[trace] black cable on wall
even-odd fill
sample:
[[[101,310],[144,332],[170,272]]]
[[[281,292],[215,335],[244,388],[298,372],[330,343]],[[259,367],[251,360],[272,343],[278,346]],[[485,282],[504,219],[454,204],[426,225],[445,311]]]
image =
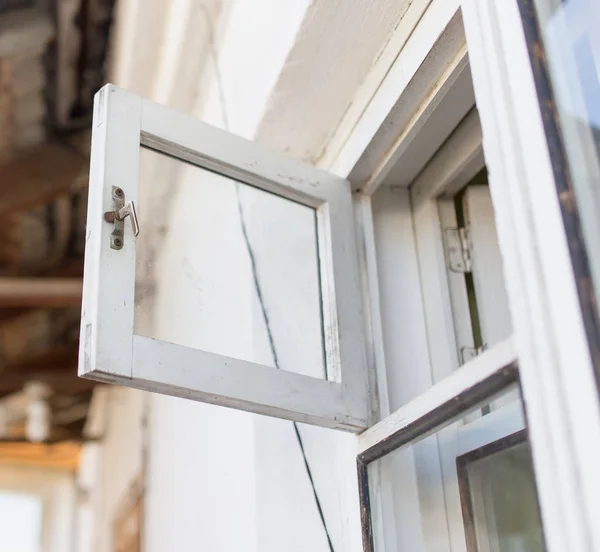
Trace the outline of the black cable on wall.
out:
[[[236,183],[236,197],[242,232],[246,249],[250,258],[253,282],[267,333],[270,349],[276,369],[281,369],[276,347],[264,298],[258,275],[255,255],[248,235],[246,221],[240,194],[240,183]],[[209,47],[216,79],[223,126],[226,130],[230,130],[222,77],[219,68],[215,45],[212,20],[206,8],[201,6],[206,19],[209,36]],[[298,424],[294,421],[292,424],[315,501],[318,512],[325,534],[330,552],[335,552],[320,500],[313,477]]]

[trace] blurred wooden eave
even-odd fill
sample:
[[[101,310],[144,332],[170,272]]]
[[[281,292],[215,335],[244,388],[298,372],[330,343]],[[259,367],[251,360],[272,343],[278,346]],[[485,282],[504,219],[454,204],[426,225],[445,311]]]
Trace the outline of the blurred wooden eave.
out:
[[[65,442],[50,444],[46,444],[10,442],[0,442],[0,465],[14,465],[76,472],[81,452],[81,444],[77,442],[70,442]]]
[[[89,161],[84,156],[72,151],[66,145],[49,143],[26,152],[18,154],[0,165],[0,172],[3,182],[8,183],[19,182],[18,186],[0,185],[0,217],[50,202],[63,195],[86,187],[88,183],[87,171],[89,166]]]
[[[33,278],[15,277],[13,278],[0,278],[0,308],[38,307],[43,308],[49,308],[79,306],[81,302],[83,281],[79,278]]]

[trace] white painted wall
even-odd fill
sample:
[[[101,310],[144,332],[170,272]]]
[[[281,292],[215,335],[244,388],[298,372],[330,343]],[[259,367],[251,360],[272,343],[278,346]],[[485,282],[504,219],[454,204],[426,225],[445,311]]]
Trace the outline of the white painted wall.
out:
[[[143,432],[145,410],[149,395],[140,391],[115,387],[109,392],[106,404],[106,416],[103,441],[93,450],[86,450],[82,456],[78,479],[80,484],[89,489],[89,497],[79,510],[79,519],[85,523],[86,518],[93,517],[93,526],[80,526],[78,541],[90,546],[89,552],[112,552],[112,532],[114,520],[123,504],[128,492],[143,467]]]
[[[245,2],[230,0],[224,4],[228,15],[220,41],[215,44],[216,55],[210,60],[205,77],[208,83],[194,110],[195,115],[212,124],[229,130],[235,134],[251,139],[255,136],[269,101],[278,77],[284,67],[288,54],[293,44],[311,0],[296,0],[292,2],[282,2],[278,0],[257,0]],[[215,58],[222,85],[222,96],[215,72]],[[227,122],[222,119],[225,110]]]

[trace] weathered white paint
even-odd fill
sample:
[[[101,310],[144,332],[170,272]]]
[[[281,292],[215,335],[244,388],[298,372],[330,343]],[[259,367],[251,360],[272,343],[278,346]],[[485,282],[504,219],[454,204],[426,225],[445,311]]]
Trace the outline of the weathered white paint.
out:
[[[299,159],[314,163],[328,143],[330,137],[351,105],[357,88],[364,80],[393,34],[398,34],[398,26],[412,4],[409,0],[330,0],[310,3],[294,41],[276,78],[265,112],[254,138],[263,145],[286,152]],[[298,2],[287,3],[286,9]],[[401,44],[396,44],[399,52]]]
[[[456,128],[452,134],[411,185],[411,193],[416,210],[420,207],[421,203],[433,200],[440,196],[451,197],[471,180],[485,165],[483,153],[481,126],[477,110],[473,109]]]
[[[299,374],[204,351],[191,347],[184,347],[159,340],[136,335],[133,339],[133,365],[131,381],[122,381],[126,385],[165,394],[292,420],[345,430],[358,431],[364,429],[365,420],[355,415],[347,407],[340,384],[320,380]],[[165,317],[164,311],[157,316]]]
[[[471,318],[464,275],[449,271],[444,246],[444,230],[457,228],[457,216],[453,196],[461,188],[467,184],[472,177],[484,167],[481,132],[477,111],[473,109],[465,118],[414,181],[410,188],[423,294],[423,300],[426,316],[430,359],[434,382],[439,381],[457,369],[462,363],[462,348],[474,346]]]
[[[94,111],[86,235],[86,253],[85,258],[79,357],[79,375],[93,373],[102,374],[102,378],[110,382],[116,377],[131,377],[134,294],[134,282],[132,278],[132,268],[135,262],[135,240],[129,224],[124,233],[122,250],[111,249],[111,234],[114,228],[104,221],[104,213],[115,210],[113,186],[123,190],[125,201],[138,202],[138,165],[141,104],[140,99],[136,95],[122,91],[118,94],[113,88],[106,86],[99,92],[94,103]]]
[[[375,245],[377,256],[378,287],[380,293],[383,343],[385,358],[390,410],[393,411],[413,399],[432,385],[431,375],[428,368],[427,338],[420,287],[421,287],[409,193],[407,189],[391,189],[384,186],[372,198]],[[414,373],[413,366],[423,366],[417,377]]]
[[[475,104],[471,73],[468,63],[466,44],[448,64],[443,74],[428,93],[427,97],[421,104],[397,139],[392,151],[389,166],[384,158],[381,162],[373,177],[368,179],[368,188],[372,190],[380,183],[406,187],[410,186],[426,167],[432,157],[441,149]],[[391,171],[386,174],[386,168],[391,165]],[[428,75],[426,81],[432,76]]]
[[[452,82],[464,67],[465,42],[458,1],[433,1],[424,14],[371,100],[363,106],[362,115],[356,123],[330,168],[333,172],[348,177],[358,189],[362,187],[368,179],[376,179],[380,168],[392,169],[387,156],[397,147],[402,146],[402,134],[414,137],[410,130],[414,125],[416,130],[429,118],[432,112],[427,106],[437,95],[435,91],[436,85],[447,92],[450,88],[444,88],[444,81]],[[421,107],[423,116],[418,116]],[[386,158],[389,163],[381,163]]]
[[[383,337],[381,296],[379,286],[377,246],[375,237],[371,197],[359,195],[354,197],[359,266],[362,278],[362,295],[367,298],[364,302],[365,316],[365,337],[367,357],[367,369],[369,373],[369,386],[371,394],[371,404],[373,419],[380,419],[390,414],[390,397],[387,383],[385,353]]]
[[[394,411],[419,396],[434,384],[434,373],[431,368],[423,295],[425,291],[419,271],[417,244],[409,189],[382,187],[372,196],[374,244],[376,252],[379,294],[381,298],[382,343],[385,353],[385,375],[389,392],[390,409]],[[392,455],[370,468],[370,473],[379,472],[371,482],[374,497],[381,495],[379,516],[381,547],[397,547],[401,550],[434,550],[447,551],[442,478],[437,449],[437,438],[433,436],[402,453]]]
[[[513,0],[501,2],[469,1],[462,4],[478,106],[484,132],[484,148],[489,169],[490,182],[507,282],[507,288],[520,363],[522,387],[526,404],[542,516],[548,550],[562,550],[568,547],[584,550],[596,550],[600,545],[600,529],[593,514],[600,508],[600,475],[596,467],[600,456],[600,415],[597,392],[577,296],[540,110],[517,3]]]
[[[255,143],[204,123],[195,118],[153,102],[140,98],[141,105],[138,138],[142,145],[171,155],[177,158],[282,197],[316,208],[327,202],[348,202],[349,190],[347,181],[320,169],[300,162],[292,158],[264,148]],[[129,93],[108,84],[104,89],[116,95]],[[333,205],[328,207],[334,212],[343,209],[344,204],[340,207]]]
[[[83,376],[237,408],[354,431],[364,429],[369,423],[368,379],[366,370],[350,183],[333,175],[265,149],[158,104],[140,98],[112,85],[106,85],[96,95],[88,218],[87,257],[82,310],[80,372]],[[136,271],[136,242],[127,226],[121,250],[110,246],[114,226],[103,221],[104,212],[114,210],[113,188],[121,186],[125,202],[136,202],[142,218],[145,205],[139,203],[140,142],[146,146],[240,182],[315,209],[318,250],[315,279],[320,278],[323,343],[330,382],[294,374],[178,345],[141,338],[132,339],[135,304],[133,285]],[[214,231],[211,226],[202,229],[203,219],[189,221],[173,210],[167,231],[175,239],[168,242],[170,249],[182,252],[162,268],[176,275],[185,268],[186,252],[180,248],[186,236]],[[257,210],[263,232],[286,233],[292,268],[294,260],[293,253],[302,242],[296,234],[294,218],[283,213],[270,220],[261,214],[285,208],[283,204],[264,201]],[[282,255],[266,241],[251,240],[254,234],[246,232],[257,255],[265,247],[274,260],[257,259],[270,264],[275,272],[284,270]],[[211,173],[181,171],[178,176],[200,192],[202,180],[215,178]],[[149,281],[158,287],[158,295],[177,286],[167,276]],[[213,197],[201,198],[209,209],[227,199],[215,190]],[[171,308],[152,314],[163,319],[173,316]],[[257,282],[264,289],[263,300],[270,294],[271,282]],[[151,188],[164,186],[164,180],[153,180],[145,185]],[[248,203],[246,195],[239,193],[240,204]],[[286,314],[294,317],[300,305]],[[236,239],[243,240],[241,224]],[[235,209],[229,212],[237,219],[240,213]],[[239,201],[235,192],[228,200]],[[282,297],[287,290],[278,287]]]
[[[318,161],[319,166],[330,167],[345,146],[347,141],[361,117],[366,107],[373,98],[408,41],[424,13],[431,3],[431,0],[413,0],[402,5],[403,12],[399,18],[393,31],[373,62],[369,70],[356,90],[348,107],[332,135],[325,145]]]
[[[455,397],[483,381],[504,368],[516,362],[517,358],[513,339],[508,339],[496,345],[469,362],[436,385],[432,387],[414,400],[397,410],[389,416],[360,435],[359,440],[359,450],[363,452],[372,447],[390,435],[407,427],[435,408],[449,402]],[[446,423],[450,423],[454,420],[450,419]]]

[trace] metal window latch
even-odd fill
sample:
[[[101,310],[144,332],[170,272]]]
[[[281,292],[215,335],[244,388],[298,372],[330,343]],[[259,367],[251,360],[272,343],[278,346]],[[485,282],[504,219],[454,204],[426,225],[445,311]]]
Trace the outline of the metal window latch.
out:
[[[111,248],[118,250],[122,249],[124,241],[124,222],[125,218],[129,217],[131,224],[134,236],[139,236],[139,224],[135,207],[133,201],[125,202],[125,195],[122,189],[114,186],[112,188],[112,194],[115,210],[104,212],[104,221],[115,224],[111,237]]]

